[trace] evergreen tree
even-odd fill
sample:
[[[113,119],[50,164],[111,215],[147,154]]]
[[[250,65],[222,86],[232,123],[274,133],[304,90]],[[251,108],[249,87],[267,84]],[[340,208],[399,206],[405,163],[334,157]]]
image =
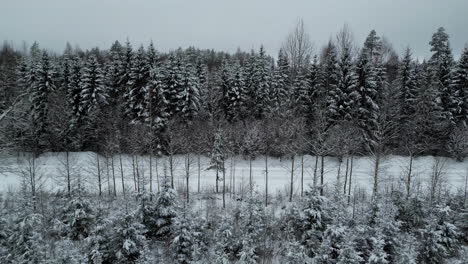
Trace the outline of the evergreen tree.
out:
[[[181,105],[180,101],[182,97],[182,92],[184,85],[184,73],[185,69],[183,64],[180,58],[175,56],[171,54],[167,60],[164,67],[164,80],[162,80],[165,97],[168,103],[168,107],[167,110],[170,116],[177,114],[181,111],[180,107]]]
[[[75,240],[82,240],[86,238],[90,234],[93,227],[95,219],[93,208],[91,206],[88,201],[87,201],[78,195],[74,194],[66,203],[64,208],[61,210],[59,218],[60,223],[63,227],[62,233],[67,235],[70,239]]]
[[[409,117],[415,113],[415,102],[417,94],[417,86],[416,75],[413,62],[411,56],[411,49],[407,48],[399,68],[399,76],[398,80],[399,84],[399,92],[400,114],[400,121],[402,122],[406,121]]]
[[[450,86],[454,96],[454,103],[453,110],[454,118],[456,123],[464,125],[465,127],[468,126],[468,46],[465,46],[465,48],[454,72],[453,76],[453,80]]]
[[[67,100],[70,107],[71,114],[73,119],[78,118],[84,113],[80,110],[81,102],[82,98],[81,97],[82,89],[81,85],[82,73],[82,64],[80,59],[76,56],[74,56],[71,63],[71,68],[70,79],[69,84],[67,88]]]
[[[352,97],[353,93],[356,89],[357,79],[356,75],[354,71],[354,66],[352,60],[351,48],[349,45],[345,45],[342,49],[338,64],[338,79],[337,92],[334,94],[337,95],[342,94],[342,98],[337,98],[338,106],[339,111],[338,112],[339,119],[346,119],[348,120],[352,118],[352,110],[357,102],[356,103],[356,98]]]
[[[328,118],[329,122],[337,122],[340,118],[340,114],[343,102],[344,94],[338,87],[339,83],[338,61],[337,60],[336,48],[334,44],[330,41],[327,46],[323,64],[323,78],[322,82],[323,88],[327,93],[326,98],[326,111]]]
[[[194,235],[192,234],[191,225],[188,220],[184,215],[177,219],[175,224],[174,239],[171,245],[172,249],[176,262],[182,264],[186,264],[190,263],[193,259],[193,253],[195,241],[194,240]]]
[[[270,111],[269,107],[270,103],[270,91],[271,79],[270,68],[268,64],[268,59],[266,56],[263,46],[262,46],[259,53],[256,57],[253,65],[252,80],[249,89],[252,90],[254,106],[253,110],[255,118],[263,118]]]
[[[170,114],[168,110],[169,106],[169,103],[166,99],[164,80],[164,73],[161,68],[155,68],[150,71],[149,80],[144,90],[145,94],[144,101],[144,108],[142,114],[144,122],[150,127],[152,135],[153,142],[152,146],[156,151],[161,152],[164,148],[164,144],[163,135],[166,129]]]
[[[156,222],[156,230],[157,230],[155,234],[157,238],[163,240],[167,240],[171,238],[173,230],[175,219],[177,217],[177,213],[175,209],[177,201],[176,200],[176,194],[174,190],[165,182],[163,187],[161,191],[158,195],[156,202],[156,206],[157,210],[155,224]]]
[[[436,77],[438,81],[439,90],[440,96],[440,104],[444,112],[445,117],[449,119],[452,122],[454,122],[453,114],[454,110],[452,107],[456,104],[454,96],[451,87],[450,89],[451,75],[452,67],[454,63],[449,41],[449,35],[445,31],[444,27],[440,27],[433,35],[430,42],[432,55],[429,61],[432,70]]]
[[[131,62],[132,67],[130,71],[129,78],[124,96],[126,107],[125,112],[132,122],[136,122],[140,121],[143,114],[144,104],[144,88],[147,84],[149,77],[149,65],[147,61],[146,53],[142,45],[138,50]]]
[[[122,94],[123,89],[121,81],[121,74],[123,69],[123,65],[124,49],[121,44],[117,40],[111,45],[110,51],[109,58],[106,65],[106,85],[109,90],[109,104],[113,106],[117,105]]]
[[[31,215],[20,216],[15,220],[10,237],[7,238],[8,248],[8,254],[6,258],[6,263],[42,263],[46,261],[46,251],[44,238],[41,232],[43,217],[37,214],[29,214]]]
[[[88,59],[84,66],[82,70],[82,77],[80,85],[81,89],[81,100],[80,111],[89,115],[94,116],[99,109],[107,103],[108,96],[103,73],[99,64],[95,56],[91,55]]]
[[[363,49],[358,60],[356,68],[357,78],[356,92],[352,93],[352,98],[357,98],[357,104],[356,104],[353,112],[354,116],[358,121],[361,128],[369,132],[375,125],[377,117],[377,112],[379,109],[377,102],[378,91],[376,70],[371,61],[370,53],[365,49]]]
[[[309,108],[312,103],[311,100],[310,93],[311,86],[307,77],[307,74],[309,70],[307,66],[307,68],[303,67],[299,68],[295,78],[293,88],[294,86],[294,107],[299,114],[303,115],[307,114]]]
[[[31,109],[31,113],[33,125],[33,133],[37,140],[41,140],[47,132],[47,121],[49,105],[49,95],[55,88],[55,81],[54,77],[55,73],[49,58],[48,54],[44,52],[41,60],[38,64],[34,65],[35,69],[29,73],[35,76],[30,76],[31,83],[32,85],[30,93]]]
[[[242,113],[244,102],[245,93],[244,90],[244,75],[241,67],[237,61],[235,64],[228,63],[226,61],[223,65],[223,68],[221,72],[221,93],[220,106],[223,112],[226,119],[230,122],[235,121],[241,118],[243,113]]]
[[[191,65],[186,64],[183,72],[182,73],[182,87],[179,97],[179,108],[183,119],[188,121],[193,119],[197,114],[200,108],[200,104],[199,81],[195,75],[195,71]]]
[[[271,102],[272,108],[274,112],[279,114],[283,112],[289,107],[290,87],[290,78],[289,76],[290,72],[290,68],[288,59],[286,55],[281,48],[278,55],[277,67],[274,70],[273,74],[273,78],[271,90]]]

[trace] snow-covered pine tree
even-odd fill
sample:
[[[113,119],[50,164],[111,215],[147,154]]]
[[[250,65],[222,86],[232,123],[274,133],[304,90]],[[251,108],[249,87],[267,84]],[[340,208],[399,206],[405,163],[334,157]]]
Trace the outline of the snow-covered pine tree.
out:
[[[129,79],[127,83],[127,87],[124,94],[125,106],[125,112],[126,114],[132,122],[140,122],[142,118],[144,106],[144,88],[147,84],[149,77],[149,73],[150,69],[147,60],[146,53],[142,45],[138,50],[135,55],[132,59],[132,66],[130,70]]]
[[[181,58],[171,54],[165,63],[164,68],[164,78],[162,83],[165,96],[168,103],[167,111],[171,117],[180,112],[180,102],[184,79],[183,76],[185,70]]]
[[[277,62],[277,66],[274,70],[273,77],[271,92],[271,106],[273,111],[278,114],[284,113],[284,110],[286,110],[290,103],[289,99],[290,95],[290,79],[289,75],[290,73],[290,69],[289,62],[287,56],[283,51],[283,49],[280,49]]]
[[[225,148],[224,144],[223,133],[220,129],[215,133],[212,148],[210,152],[210,164],[211,164],[210,168],[212,168],[216,170],[216,181],[215,185],[216,187],[216,191],[218,194],[219,189],[220,173],[224,172]]]
[[[183,212],[182,216],[177,217],[175,221],[174,238],[172,242],[171,247],[176,262],[182,264],[189,264],[193,259],[193,253],[195,241],[194,240],[194,235],[191,229],[192,225],[189,220]]]
[[[83,114],[80,109],[81,101],[81,93],[82,89],[81,85],[82,73],[82,63],[78,56],[74,56],[71,63],[71,67],[70,80],[67,89],[67,93],[66,93],[68,104],[70,107],[71,114],[74,119],[81,118],[79,117]]]
[[[465,125],[463,126],[468,127],[468,45],[466,45],[460,59],[458,62],[456,69],[453,74],[453,79],[450,87],[454,96],[454,105],[453,109],[454,119],[457,124]]]
[[[250,89],[252,89],[254,97],[254,108],[252,109],[256,118],[263,118],[270,111],[269,107],[270,103],[270,94],[271,78],[270,70],[269,61],[265,53],[263,46],[261,46],[259,53],[255,58],[252,75],[252,81]]]
[[[67,91],[71,80],[72,64],[72,60],[71,55],[64,55],[63,62],[62,60],[59,76],[59,86],[60,86],[59,90],[63,91],[65,94]]]
[[[103,106],[107,104],[108,95],[103,73],[101,67],[98,62],[95,56],[91,55],[87,60],[82,70],[82,77],[80,85],[81,89],[81,94],[80,111],[89,115],[94,116],[99,109]]]
[[[400,64],[398,81],[399,87],[400,114],[400,121],[405,122],[409,117],[415,113],[415,101],[417,94],[417,83],[416,79],[415,66],[412,60],[411,55],[411,51],[408,47],[405,51],[404,56]]]
[[[329,122],[335,122],[341,119],[341,109],[343,106],[343,102],[344,94],[338,86],[339,82],[339,72],[337,56],[336,47],[330,40],[325,50],[324,62],[322,62],[323,66],[323,78],[322,82],[323,88],[326,92],[326,111]]]
[[[311,104],[312,104],[311,100],[310,93],[311,86],[307,77],[307,73],[310,71],[308,65],[305,65],[300,68],[298,68],[293,85],[294,92],[293,105],[297,113],[299,113],[301,116],[307,113]]]
[[[30,214],[28,215],[23,215],[16,218],[11,230],[11,235],[7,238],[8,250],[8,254],[6,257],[6,263],[44,263],[46,260],[46,251],[44,237],[42,233],[43,217],[38,214]]]
[[[41,141],[47,130],[47,122],[49,103],[49,95],[55,88],[55,72],[49,58],[47,52],[43,52],[42,58],[38,64],[34,65],[35,69],[29,73],[35,75],[28,78],[32,80],[30,93],[31,109],[31,114],[33,125],[33,133],[37,140]],[[35,142],[40,144],[39,142]]]
[[[112,106],[116,106],[118,103],[122,95],[123,88],[121,84],[121,75],[123,67],[122,65],[123,63],[124,48],[122,46],[119,41],[115,41],[112,45],[110,49],[109,56],[108,60],[106,64],[106,72],[105,76],[106,80],[106,85],[109,91],[109,104]]]
[[[131,72],[133,67],[133,63],[134,53],[132,46],[128,38],[125,44],[125,48],[123,48],[123,52],[122,54],[119,72],[119,85],[124,93],[127,89],[127,85],[130,79]],[[117,52],[118,50],[118,45],[116,48]]]
[[[431,264],[441,263],[445,263],[445,259],[454,256],[458,251],[460,247],[459,236],[460,236],[459,229],[449,221],[452,211],[450,207],[436,206],[434,214],[434,219],[430,219],[424,229],[420,230],[420,245],[417,258],[419,262]]]
[[[144,108],[142,114],[143,119],[146,125],[150,127],[153,139],[153,143],[152,146],[156,152],[160,152],[164,150],[164,144],[163,135],[166,129],[170,114],[168,111],[169,103],[166,99],[164,80],[164,69],[160,67],[151,69],[147,85],[144,89],[145,94],[144,101]]]
[[[196,74],[195,69],[189,64],[186,61],[185,64],[184,70],[182,73],[182,85],[178,100],[179,104],[180,114],[184,120],[189,121],[193,119],[197,114],[200,108],[200,100],[199,85],[199,81],[195,74]]]
[[[324,232],[323,241],[322,241],[316,257],[316,261],[321,264],[336,263],[340,256],[344,245],[347,239],[349,239],[349,235],[345,226],[339,224],[337,225],[329,225]]]
[[[153,41],[151,41],[149,46],[148,46],[146,54],[146,58],[147,64],[149,69],[153,69],[158,66],[158,53],[154,46]]]
[[[156,202],[156,206],[157,210],[155,224],[156,222],[156,230],[155,237],[161,240],[166,240],[171,239],[174,225],[175,218],[177,217],[176,207],[177,203],[175,190],[170,187],[169,182],[165,179],[162,189],[158,194]]]
[[[225,61],[222,68],[221,72],[220,81],[220,90],[221,94],[219,103],[222,110],[226,119],[230,122],[238,120],[242,115],[242,110],[244,94],[244,78],[242,68],[238,62],[232,63]]]
[[[115,259],[112,263],[133,263],[144,260],[148,257],[147,242],[144,233],[144,226],[138,222],[133,214],[126,214],[114,220],[113,228],[108,231],[112,232],[110,244],[110,252],[115,253]]]
[[[90,234],[92,229],[94,225],[95,220],[94,211],[89,202],[79,195],[73,192],[73,196],[69,197],[64,207],[60,213],[59,220],[65,229],[61,232],[73,240],[82,240],[86,238]]]
[[[377,117],[377,112],[379,109],[377,102],[378,91],[377,80],[377,72],[374,65],[371,60],[370,53],[365,47],[359,56],[356,68],[357,80],[356,90],[352,95],[353,98],[357,98],[358,101],[353,112],[355,118],[358,120],[360,128],[369,134],[375,125]]]
[[[454,62],[449,40],[449,36],[441,26],[433,35],[430,42],[432,55],[429,61],[432,70],[438,81],[440,97],[440,105],[444,112],[445,117],[449,119],[451,122],[455,122],[453,115],[454,111],[453,106],[456,105],[455,99],[452,90],[450,86],[452,69]]]
[[[348,120],[352,119],[352,111],[357,103],[357,98],[353,98],[354,92],[356,88],[357,82],[357,77],[355,73],[352,58],[352,51],[350,45],[342,45],[341,49],[340,56],[338,63],[338,81],[337,90],[343,95],[339,103],[338,111],[340,119],[344,119]]]
[[[320,66],[318,62],[318,57],[314,56],[311,64],[308,70],[306,78],[307,78],[309,86],[309,99],[310,103],[308,106],[305,114],[307,119],[310,121],[312,121],[319,103],[319,99],[323,96],[322,92],[321,81],[321,70]]]
[[[327,211],[326,206],[327,200],[324,196],[320,196],[316,189],[307,190],[304,195],[304,204],[302,209],[302,228],[301,226],[302,232],[301,243],[306,246],[308,256],[313,257],[318,254],[318,249],[320,245],[323,238],[323,234],[327,227],[330,221],[330,213]]]

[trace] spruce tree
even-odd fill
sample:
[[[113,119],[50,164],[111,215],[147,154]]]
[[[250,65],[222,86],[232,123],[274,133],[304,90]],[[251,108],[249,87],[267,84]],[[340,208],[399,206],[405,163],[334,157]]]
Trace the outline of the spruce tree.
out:
[[[340,115],[343,104],[344,93],[338,88],[339,82],[339,71],[337,58],[336,49],[335,45],[330,41],[327,46],[323,64],[323,89],[327,91],[326,100],[326,112],[329,122],[335,122],[340,120]]]
[[[252,89],[253,95],[254,108],[252,109],[255,117],[260,119],[266,116],[266,114],[270,111],[269,107],[270,103],[270,89],[271,81],[270,68],[268,64],[268,59],[266,56],[264,48],[262,46],[258,55],[255,59],[253,67],[252,77],[252,81],[250,89]]]
[[[179,97],[179,105],[180,113],[182,117],[185,121],[189,121],[193,119],[197,114],[200,108],[199,79],[195,75],[195,69],[192,68],[192,66],[186,63],[184,69],[182,73],[182,85]]]
[[[80,111],[89,115],[94,116],[99,109],[107,103],[108,96],[103,73],[101,67],[98,62],[95,56],[91,55],[88,59],[84,66],[82,70],[82,77],[80,85],[81,87],[81,100]]]
[[[132,67],[130,71],[129,79],[127,83],[127,87],[124,96],[125,103],[126,107],[125,112],[132,122],[137,122],[141,121],[142,116],[144,107],[144,88],[147,84],[149,77],[149,65],[147,62],[146,53],[142,45],[137,52],[132,60]]]
[[[432,55],[429,61],[433,73],[436,77],[438,81],[439,90],[440,98],[440,104],[444,112],[445,117],[449,119],[451,122],[455,122],[453,117],[454,111],[452,107],[456,104],[452,90],[450,86],[451,79],[451,75],[452,67],[454,63],[449,41],[449,35],[445,31],[444,27],[440,27],[433,35],[430,42]]]
[[[453,80],[451,84],[451,89],[453,93],[454,97],[454,104],[453,109],[454,119],[457,124],[461,124],[468,127],[468,46],[465,46],[464,50],[455,70],[453,76]]]
[[[400,121],[404,122],[409,117],[415,113],[415,101],[417,94],[417,83],[416,78],[415,67],[411,57],[411,51],[408,47],[405,52],[404,56],[400,64],[398,81],[399,85],[399,92],[400,114]]]
[[[356,103],[356,98],[353,98],[352,95],[356,88],[357,83],[357,79],[356,75],[354,71],[354,67],[352,59],[351,47],[347,45],[342,48],[341,53],[338,64],[338,77],[337,94],[342,94],[342,98],[339,98],[338,103],[339,107],[339,119],[352,119],[352,110],[357,102]]]
[[[290,95],[290,78],[289,76],[290,72],[290,68],[288,59],[286,55],[281,48],[278,55],[277,67],[274,69],[273,78],[271,92],[271,104],[272,110],[276,113],[280,114],[286,110],[290,103],[289,99]]]
[[[36,139],[37,140],[41,141],[47,132],[47,122],[49,103],[49,95],[55,88],[55,72],[50,61],[48,54],[44,51],[41,61],[35,66],[35,70],[29,73],[35,75],[30,77],[32,81],[31,85],[32,85],[30,93],[31,107],[31,113],[33,125],[33,133]]]

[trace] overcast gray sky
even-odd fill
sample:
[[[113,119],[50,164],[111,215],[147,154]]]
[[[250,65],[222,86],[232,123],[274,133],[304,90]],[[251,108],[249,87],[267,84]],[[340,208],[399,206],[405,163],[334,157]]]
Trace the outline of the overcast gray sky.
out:
[[[468,39],[468,0],[462,0],[316,0],[230,0],[101,0],[1,0],[0,9],[0,40],[9,40],[19,46],[24,41],[30,44],[37,39],[41,47],[62,52],[67,41],[84,49],[96,46],[107,49],[115,39],[123,41],[128,37],[134,45],[146,44],[153,40],[158,49],[165,51],[181,47],[195,46],[201,48],[213,48],[217,50],[234,51],[239,47],[244,50],[257,49],[262,43],[270,54],[276,55],[281,43],[298,18],[302,17],[316,47],[320,47],[346,23],[351,27],[357,44],[361,45],[365,37],[371,29],[375,29],[379,35],[387,37],[399,54],[408,44],[413,50],[413,54],[418,57],[428,57],[430,53],[428,43],[433,32],[440,26],[444,26],[449,34],[454,54],[459,55]]]

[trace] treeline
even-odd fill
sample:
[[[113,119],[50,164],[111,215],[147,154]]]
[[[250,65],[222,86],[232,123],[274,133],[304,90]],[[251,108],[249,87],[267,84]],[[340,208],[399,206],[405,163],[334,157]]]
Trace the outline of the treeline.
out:
[[[460,160],[467,154],[468,84],[468,46],[463,52],[459,60],[454,61],[448,35],[442,27],[434,33],[430,42],[432,55],[427,62],[413,59],[409,48],[400,56],[372,30],[360,49],[354,46],[350,31],[346,27],[315,56],[310,50],[300,51],[301,47],[293,44],[300,36],[292,34],[275,59],[267,55],[262,47],[259,51],[228,53],[191,48],[165,53],[158,52],[152,43],[148,46],[134,49],[129,41],[123,45],[117,41],[107,50],[93,49],[84,51],[67,46],[63,54],[55,54],[41,49],[37,43],[33,44],[28,52],[17,52],[5,43],[0,53],[0,76],[1,142],[3,147],[38,154],[45,151],[81,151],[88,150],[104,153],[148,153],[156,155],[194,152],[212,155],[222,144],[223,152],[254,157],[260,154],[283,156],[303,154],[343,156],[372,154],[378,157],[391,153],[413,156],[422,154],[449,155]]]

